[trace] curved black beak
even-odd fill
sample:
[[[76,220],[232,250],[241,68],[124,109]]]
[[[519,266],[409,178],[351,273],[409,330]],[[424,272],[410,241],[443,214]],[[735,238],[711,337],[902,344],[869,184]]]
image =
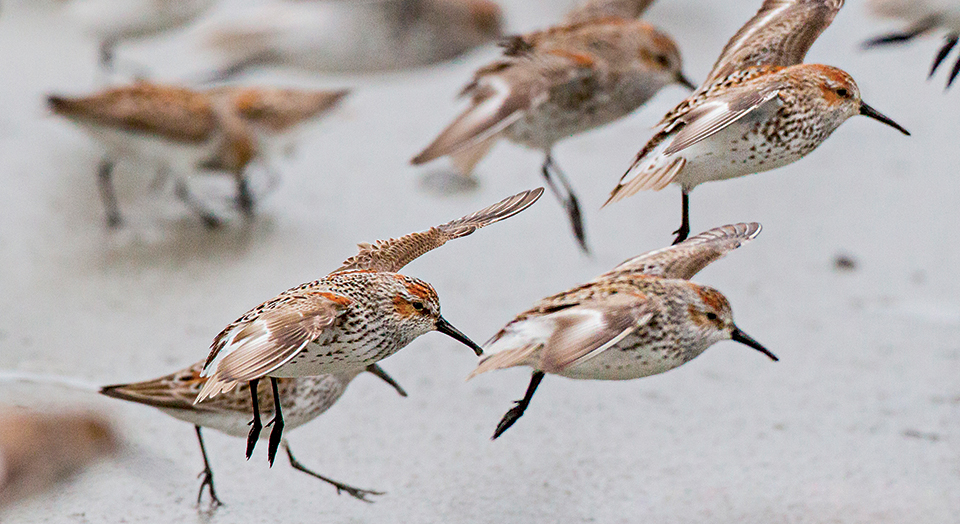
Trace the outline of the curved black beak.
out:
[[[680,72],[677,72],[676,82],[685,87],[691,90],[696,90],[697,86]]]
[[[859,114],[875,119],[898,130],[909,137],[911,133],[888,117],[875,110],[867,104],[861,101]]]
[[[737,342],[741,343],[757,350],[764,354],[774,361],[780,360],[775,355],[765,348],[758,342],[738,328],[735,328],[731,334],[731,339]]]
[[[442,317],[439,317],[436,323],[436,330],[451,337],[473,349],[477,356],[481,356],[483,353],[481,347],[476,344],[465,335],[454,327]]]

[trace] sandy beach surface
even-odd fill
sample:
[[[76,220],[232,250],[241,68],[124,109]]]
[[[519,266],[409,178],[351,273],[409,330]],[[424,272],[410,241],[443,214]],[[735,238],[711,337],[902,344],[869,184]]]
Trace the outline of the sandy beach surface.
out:
[[[84,406],[112,416],[127,441],[126,452],[59,489],[0,514],[3,523],[311,522],[382,523],[674,523],[956,523],[960,512],[960,214],[960,87],[943,92],[945,71],[928,83],[926,73],[941,40],[932,36],[901,48],[864,52],[859,43],[896,25],[870,18],[860,2],[849,2],[808,55],[808,61],[837,65],[852,74],[869,104],[911,130],[910,138],[867,118],[854,117],[808,158],[776,171],[700,187],[691,195],[694,233],[731,222],[758,221],[765,227],[757,240],[704,270],[695,281],[715,287],[731,300],[738,325],[780,357],[778,364],[735,342],[721,342],[687,365],[659,376],[624,382],[576,381],[548,375],[523,419],[495,443],[489,440],[497,421],[527,387],[529,369],[513,369],[464,380],[477,362],[469,350],[439,334],[427,334],[381,365],[411,393],[405,400],[371,375],[360,376],[329,413],[287,435],[300,461],[324,474],[355,486],[387,491],[372,504],[361,503],[288,467],[283,457],[269,470],[263,444],[249,462],[243,459],[244,441],[208,431],[206,441],[223,507],[211,514],[198,511],[195,501],[202,464],[192,428],[153,409],[98,396],[91,386],[150,379],[203,359],[215,334],[246,310],[292,286],[321,277],[355,252],[355,244],[428,228],[540,184],[540,154],[504,142],[478,167],[479,187],[452,195],[435,184],[450,167],[442,161],[417,169],[407,163],[462,107],[453,98],[475,69],[498,53],[490,46],[443,66],[383,76],[319,76],[261,71],[243,78],[245,83],[354,88],[342,108],[303,132],[295,156],[278,163],[278,186],[262,199],[256,220],[246,228],[237,217],[224,229],[208,232],[169,192],[151,189],[152,173],[118,169],[119,199],[127,227],[107,232],[96,186],[97,147],[77,128],[46,113],[44,98],[49,93],[84,94],[98,87],[95,46],[57,16],[19,3],[0,13],[0,69],[6,79],[0,99],[0,311],[0,403],[31,407]],[[628,119],[561,143],[554,155],[580,192],[593,256],[578,252],[561,208],[549,194],[527,212],[424,256],[403,271],[431,282],[440,294],[445,318],[480,343],[535,300],[591,278],[627,258],[668,244],[679,221],[679,189],[643,193],[600,211],[600,206],[662,115],[687,95],[682,87],[669,87]],[[677,39],[689,77],[702,80],[726,41],[757,9],[760,0],[660,0],[647,18]],[[156,80],[175,81],[202,70],[208,58],[188,51],[183,38],[164,38],[119,48],[120,70],[146,65]],[[569,2],[503,0],[510,31],[526,31],[558,21]],[[195,180],[214,202],[231,195],[228,179]],[[254,184],[263,189],[272,181],[261,173]],[[28,383],[16,375],[50,375]]]

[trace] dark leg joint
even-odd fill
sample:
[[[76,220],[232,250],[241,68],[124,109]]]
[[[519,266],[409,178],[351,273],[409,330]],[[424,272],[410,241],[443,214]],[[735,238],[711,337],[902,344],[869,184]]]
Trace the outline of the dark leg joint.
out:
[[[246,459],[250,459],[260,435],[262,425],[260,417],[258,395],[257,391],[259,379],[254,379],[249,382],[253,411],[253,418],[250,424],[251,429],[248,435],[246,453]]]
[[[532,376],[525,395],[521,400],[515,401],[516,405],[506,413],[499,423],[491,440],[495,440],[514,424],[518,419],[522,417],[532,398],[537,388],[544,377],[543,371],[535,371]]]

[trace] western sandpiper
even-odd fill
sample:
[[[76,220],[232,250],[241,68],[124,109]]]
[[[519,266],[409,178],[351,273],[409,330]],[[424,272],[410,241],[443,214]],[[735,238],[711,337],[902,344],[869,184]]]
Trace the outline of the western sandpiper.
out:
[[[706,81],[689,97],[663,118],[658,131],[643,148],[611,194],[605,205],[630,196],[641,190],[660,190],[672,183],[680,184],[682,195],[682,221],[675,242],[681,242],[689,233],[689,193],[702,182],[727,179],[769,170],[797,161],[817,147],[849,117],[859,114],[876,119],[909,135],[906,130],[862,101],[858,86],[848,74],[834,67],[801,63],[810,46],[832,21],[844,0],[766,0],[758,13],[729,41]]]
[[[239,384],[249,382],[254,416],[247,443],[246,457],[251,457],[261,429],[257,388],[259,379],[269,377],[274,393],[274,416],[267,458],[272,465],[281,437],[284,424],[278,390],[278,378],[310,376],[361,369],[395,353],[426,332],[439,331],[461,342],[480,354],[480,348],[441,316],[438,296],[433,287],[424,281],[396,273],[406,264],[451,240],[468,235],[480,228],[511,217],[533,204],[544,191],[539,188],[520,193],[477,212],[425,231],[371,244],[360,244],[358,254],[346,260],[342,266],[322,279],[295,287],[256,307],[225,328],[215,339],[200,376],[208,378],[196,398],[197,403],[232,390]]]
[[[531,366],[534,370],[526,395],[502,418],[493,436],[497,438],[522,416],[544,375],[548,373],[579,379],[628,380],[665,372],[693,359],[717,342],[731,339],[749,346],[776,360],[775,356],[734,325],[730,304],[719,291],[688,281],[702,268],[757,236],[762,228],[756,223],[742,223],[712,229],[671,247],[654,251],[629,259],[610,271],[585,284],[543,299],[509,323],[486,344],[478,366],[469,377],[492,370],[518,366]]]
[[[101,68],[110,71],[113,67],[114,48],[121,41],[149,37],[184,25],[196,19],[214,4],[216,0],[69,0],[64,2],[67,15],[88,34],[99,42],[99,60]]]
[[[204,362],[202,361],[191,366],[168,375],[143,382],[105,386],[100,391],[103,395],[152,406],[174,417],[194,425],[204,463],[203,479],[196,499],[199,505],[206,487],[214,507],[221,504],[215,492],[213,476],[201,432],[202,427],[211,428],[232,436],[245,437],[249,430],[248,426],[251,414],[249,386],[245,383],[233,390],[201,404],[195,404],[194,400],[207,379],[200,377]],[[355,368],[347,371],[308,377],[278,379],[277,386],[281,403],[285,406],[287,428],[292,429],[311,421],[329,409],[343,394],[348,384],[365,369]],[[328,478],[309,470],[297,461],[284,438],[283,445],[292,467],[330,484],[337,489],[338,494],[343,491],[356,498],[368,502],[367,496],[384,494],[382,492],[356,488]],[[401,396],[406,396],[406,392],[376,364],[371,364],[366,370],[381,378],[396,389]],[[268,395],[269,388],[265,382],[259,385],[258,395]],[[263,414],[272,414],[272,408],[266,407]]]
[[[86,97],[74,98],[51,96],[47,100],[52,111],[77,123],[105,148],[106,154],[99,167],[99,190],[107,212],[107,224],[112,227],[119,226],[121,218],[112,183],[113,168],[117,162],[130,160],[158,166],[161,173],[172,173],[178,177],[197,172],[227,172],[235,178],[238,206],[248,216],[253,214],[254,201],[244,172],[253,160],[267,157],[274,141],[287,141],[296,125],[324,113],[343,97],[345,91],[309,91],[288,89],[231,87],[200,91],[174,86],[138,82],[131,85],[111,88]],[[176,194],[211,227],[218,225],[221,220],[190,194],[183,179],[177,178]]]
[[[4,408],[0,415],[0,509],[25,497],[37,494],[67,479],[83,468],[96,462],[117,451],[121,442],[109,423],[100,416],[87,413],[35,413]]]
[[[552,148],[560,140],[614,121],[631,113],[665,86],[676,82],[694,88],[682,75],[680,54],[670,38],[646,22],[617,16],[586,20],[512,38],[505,43],[504,57],[478,70],[472,82],[463,90],[462,96],[470,96],[470,106],[425,149],[411,160],[413,164],[421,164],[448,155],[463,175],[469,175],[476,164],[501,137],[543,152],[546,156],[541,171],[551,189],[565,207],[580,247],[587,251],[580,206],[569,181],[552,159]],[[630,2],[635,16],[647,2]]]
[[[299,2],[277,1],[235,10],[198,28],[197,32],[204,45],[218,54],[225,66],[207,80],[214,81],[232,77],[252,67],[267,66],[291,67],[320,72],[369,72],[398,70],[427,65],[453,58],[501,36],[502,18],[500,8],[489,0],[391,0],[360,2]]]
[[[944,43],[935,58],[928,76],[932,77],[940,66],[960,40],[960,2],[953,1],[917,0],[870,0],[866,4],[874,14],[882,17],[899,19],[909,24],[904,31],[876,37],[865,43],[865,47],[871,47],[906,42],[918,36],[942,28],[948,32]],[[960,58],[958,58],[948,77],[946,87],[949,88],[960,73]]]

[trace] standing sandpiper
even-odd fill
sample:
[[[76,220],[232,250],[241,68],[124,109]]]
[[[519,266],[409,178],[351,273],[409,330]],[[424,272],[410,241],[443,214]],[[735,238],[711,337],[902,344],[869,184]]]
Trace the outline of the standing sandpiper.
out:
[[[470,96],[470,106],[411,162],[417,165],[449,155],[459,171],[467,177],[500,137],[545,153],[541,171],[549,187],[567,210],[579,246],[588,251],[579,204],[569,181],[553,160],[552,147],[560,140],[595,128],[625,117],[655,95],[661,88],[674,83],[694,87],[682,74],[680,54],[672,40],[649,24],[635,19],[650,2],[633,0],[618,2],[590,2],[570,15],[572,22],[545,30],[514,37],[505,43],[504,57],[478,70],[472,82],[463,90],[462,96]]]
[[[820,145],[847,119],[858,114],[874,118],[908,135],[906,130],[862,101],[857,85],[847,73],[834,67],[801,63],[810,46],[829,24],[843,4],[843,0],[766,0],[759,12],[729,41],[706,81],[689,97],[663,118],[658,131],[643,148],[611,194],[605,205],[626,198],[641,190],[660,190],[672,183],[680,184],[682,193],[682,221],[674,243],[684,240],[689,233],[689,193],[700,183],[732,178],[769,170],[797,161]]]
[[[439,331],[470,347],[479,357],[482,349],[441,317],[438,294],[428,282],[396,273],[406,264],[451,240],[468,235],[480,228],[513,216],[536,202],[544,190],[539,188],[520,193],[477,212],[425,231],[371,244],[360,244],[360,252],[324,278],[291,289],[251,310],[227,327],[215,339],[200,376],[209,377],[194,401],[198,403],[234,389],[239,384],[249,382],[254,416],[248,437],[246,456],[251,457],[262,427],[259,410],[258,381],[269,376],[274,394],[274,416],[267,458],[273,463],[284,426],[277,378],[312,376],[364,368],[398,351],[426,332]]]
[[[714,344],[723,340],[733,340],[752,347],[776,361],[777,357],[734,325],[729,301],[718,291],[688,281],[701,269],[759,234],[761,227],[758,223],[741,223],[712,229],[671,247],[654,251],[629,259],[610,271],[585,284],[543,299],[509,323],[484,346],[484,353],[470,377],[492,370],[525,365],[535,369],[525,395],[501,420],[493,436],[497,438],[522,416],[545,373],[555,374],[578,379],[627,380],[662,373],[692,360]]]
[[[213,476],[201,432],[201,427],[212,428],[232,436],[243,437],[247,435],[249,422],[252,412],[249,402],[250,394],[248,386],[245,382],[230,392],[198,405],[193,402],[206,380],[200,376],[204,363],[201,361],[189,367],[156,379],[135,383],[106,386],[99,391],[104,395],[154,407],[176,418],[194,424],[204,464],[203,479],[197,497],[197,504],[201,501],[205,486],[209,492],[213,507],[221,505],[215,491]],[[357,368],[352,370],[310,377],[277,379],[280,402],[285,406],[287,428],[293,429],[314,419],[326,411],[342,396],[350,382],[365,369]],[[383,492],[356,488],[333,480],[309,470],[297,461],[285,439],[283,445],[292,467],[332,485],[337,489],[338,494],[343,491],[360,500],[371,502],[366,496],[383,494]],[[377,365],[373,364],[365,368],[395,388],[400,395],[406,397],[406,392]],[[265,382],[259,385],[258,395],[269,395],[269,388]],[[265,407],[264,415],[272,414],[272,407]]]
[[[275,140],[286,140],[297,125],[323,114],[336,105],[347,92],[243,87],[228,87],[202,91],[141,81],[131,85],[111,88],[85,97],[49,96],[48,103],[53,112],[76,123],[105,147],[105,155],[99,166],[99,190],[106,210],[108,227],[118,227],[122,221],[112,182],[114,165],[122,160],[159,166],[160,173],[177,176],[176,194],[210,227],[218,226],[221,220],[191,195],[182,176],[196,172],[227,172],[235,178],[238,205],[245,215],[252,216],[254,203],[245,172],[249,164],[258,158],[265,163]]]

